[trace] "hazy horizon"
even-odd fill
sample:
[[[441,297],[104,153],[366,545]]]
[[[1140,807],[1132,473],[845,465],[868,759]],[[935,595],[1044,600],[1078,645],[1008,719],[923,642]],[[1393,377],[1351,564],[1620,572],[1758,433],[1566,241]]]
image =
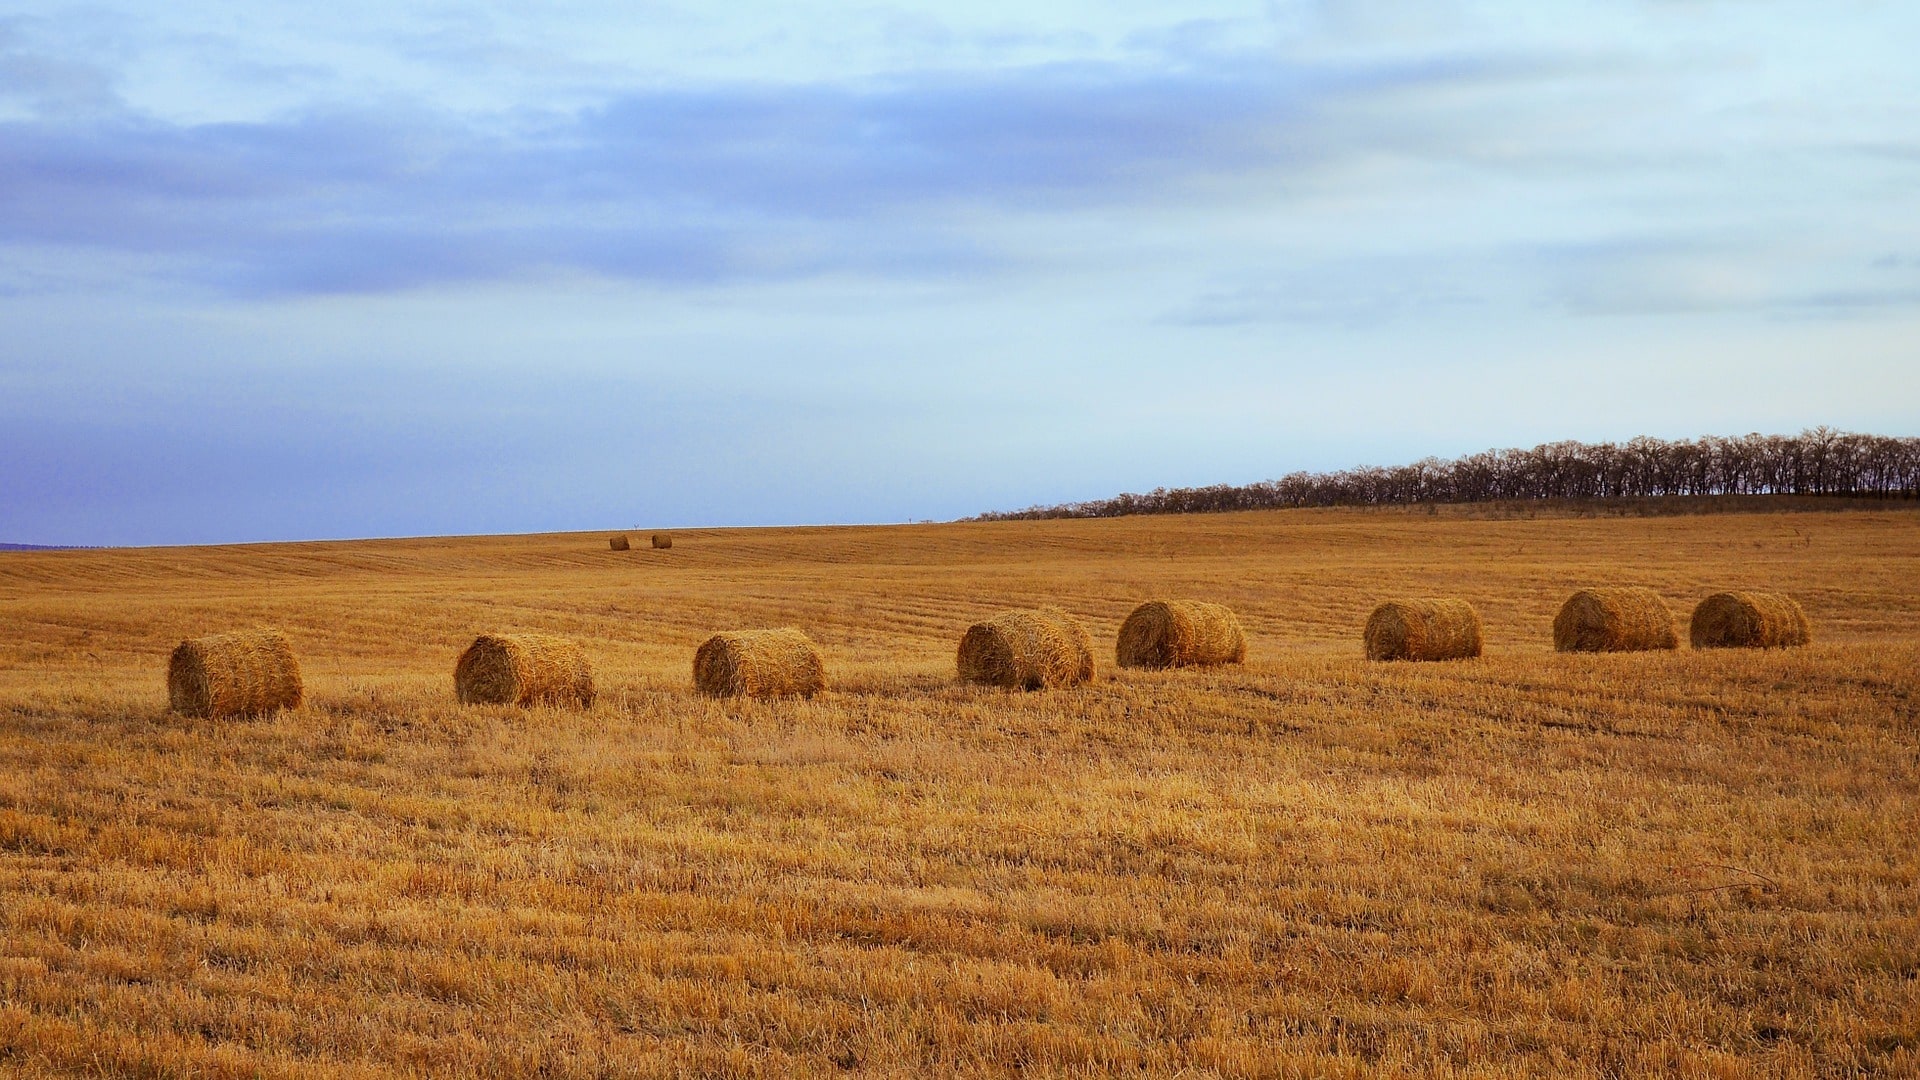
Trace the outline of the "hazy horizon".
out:
[[[261,543],[339,542],[424,539],[440,537],[565,534],[602,532],[643,536],[649,531],[693,531],[707,529],[778,528],[844,528],[946,524],[985,521],[1019,520],[1025,511],[1062,511],[1074,506],[1083,511],[1091,504],[1120,496],[1149,498],[1167,492],[1178,494],[1217,485],[1200,484],[1177,488],[1111,493],[1069,503],[987,508],[954,518],[851,521],[802,521],[773,524],[719,525],[697,522],[635,522],[627,525],[611,524],[569,529],[534,529],[503,533],[403,533],[202,542],[113,545],[91,544],[44,544],[0,541],[0,551],[72,550],[156,546],[194,546]],[[1780,495],[1802,498],[1846,497],[1857,501],[1875,499],[1871,491],[1794,496],[1785,492],[1710,492],[1671,496],[1632,494],[1595,498],[1635,500],[1664,498],[1735,498],[1764,499]],[[1382,509],[1419,504],[1417,502],[1311,504],[1297,507],[1251,506],[1231,509],[1266,511],[1278,509],[1324,509],[1332,506]],[[1403,462],[1356,463],[1348,469],[1355,471],[1423,464],[1452,465],[1454,460],[1429,457]],[[1548,447],[1487,447],[1479,453],[1524,453]],[[1494,501],[1524,501],[1531,498],[1558,498],[1554,496],[1521,496],[1497,497]],[[1795,438],[1796,433],[1747,433],[1773,438]],[[1864,435],[1872,437],[1874,433],[1842,432],[1829,430],[1829,434],[1843,437]],[[1345,470],[1331,470],[1306,474],[1315,478],[1339,474]],[[1170,511],[1139,508],[1128,513],[1161,514]],[[1211,513],[1228,511],[1211,508],[1178,512]],[[1283,480],[1277,474],[1251,483]],[[1810,430],[1796,434],[1801,437],[1818,434]],[[1721,437],[1708,434],[1699,438],[1712,439]]]
[[[1920,78],[1907,57],[1920,12],[1883,4],[1560,3],[1520,13],[1475,3],[1352,2],[1010,5],[550,5],[536,15],[376,4],[134,7],[26,2],[0,28],[0,542],[100,545],[918,520],[1541,443],[1834,429],[1920,435]]]

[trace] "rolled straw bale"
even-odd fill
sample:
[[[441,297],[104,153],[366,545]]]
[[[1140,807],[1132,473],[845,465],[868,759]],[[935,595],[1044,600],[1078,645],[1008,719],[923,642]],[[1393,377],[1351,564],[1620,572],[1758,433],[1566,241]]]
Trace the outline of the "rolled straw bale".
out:
[[[218,717],[259,714],[282,708],[297,708],[304,697],[300,666],[285,635],[275,629],[222,633],[183,641],[171,654],[168,671],[169,707],[183,714],[200,717]]]
[[[713,635],[696,650],[693,666],[694,682],[700,692],[715,696],[781,697],[786,696],[810,697],[825,688],[823,661],[813,642],[799,629],[784,628],[724,632]]]
[[[510,635],[481,635],[459,657],[454,675],[458,700],[465,704],[566,705],[590,706],[596,697],[591,665],[576,642],[559,636],[531,633]]]
[[[958,677],[964,681],[1031,690],[1072,685],[1093,679],[1095,668],[1090,636],[1078,622],[1061,610],[1049,607],[1003,612],[968,628],[960,644],[957,657]]]
[[[625,535],[617,535],[609,539],[609,545],[611,550],[616,551],[626,551],[630,550],[630,543],[629,538]]]
[[[1240,663],[1245,661],[1246,643],[1244,631],[1236,615],[1224,605],[1194,600],[1154,600],[1139,605],[1121,626],[1116,643],[1116,663],[1122,667],[1153,668]]]
[[[1470,603],[1462,599],[1434,598],[1427,599],[1391,601],[1380,604],[1370,616],[1364,631],[1367,657],[1373,660],[1412,660],[1433,661],[1479,657],[1482,651],[1482,631],[1479,616]]]
[[[1765,592],[1722,592],[1708,597],[1697,606],[1692,615],[1690,637],[1693,648],[1780,648],[1806,645],[1811,641],[1810,624],[1801,606],[1787,595]]]
[[[651,546],[656,549],[671,549],[673,544],[671,534],[656,533],[651,535]]]
[[[1603,652],[1669,650],[1679,647],[1673,613],[1655,590],[1638,587],[1604,587],[1580,590],[1567,600],[1554,620],[1553,639],[1557,651]]]

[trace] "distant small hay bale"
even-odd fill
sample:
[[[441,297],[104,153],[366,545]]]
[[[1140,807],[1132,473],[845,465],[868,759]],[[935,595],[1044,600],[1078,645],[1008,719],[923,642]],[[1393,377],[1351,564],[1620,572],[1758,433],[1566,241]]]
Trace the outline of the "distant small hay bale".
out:
[[[1003,612],[968,628],[960,644],[957,657],[958,677],[963,681],[1030,690],[1067,686],[1092,680],[1095,668],[1090,636],[1082,626],[1063,611],[1051,607]]]
[[[714,696],[785,697],[811,697],[825,688],[824,663],[815,645],[801,630],[789,628],[721,632],[712,636],[696,650],[692,671],[697,691]]]
[[[626,551],[630,550],[630,543],[629,538],[625,535],[617,535],[609,539],[609,545],[611,550],[616,551]]]
[[[673,545],[673,541],[670,534],[656,533],[651,536],[651,546],[656,549],[671,549]]]
[[[261,714],[284,708],[298,708],[304,696],[300,667],[287,638],[275,629],[222,633],[183,641],[171,654],[168,672],[169,706],[176,712],[195,717],[223,717]]]
[[[1691,619],[1690,639],[1694,648],[1781,648],[1807,645],[1811,639],[1810,623],[1799,603],[1787,595],[1765,592],[1722,592],[1708,597],[1695,608]]]
[[[1677,649],[1679,641],[1672,611],[1655,590],[1638,587],[1607,587],[1579,590],[1564,603],[1554,622],[1553,639],[1557,651],[1616,652]]]
[[[1246,657],[1246,635],[1236,615],[1224,605],[1194,600],[1154,600],[1139,605],[1123,623],[1116,641],[1116,663],[1121,667],[1160,669],[1172,667],[1242,663]]]
[[[1401,660],[1436,661],[1479,657],[1482,652],[1482,630],[1480,618],[1470,603],[1461,599],[1435,598],[1384,602],[1373,611],[1364,629],[1366,653],[1370,660]]]
[[[591,706],[596,696],[591,665],[577,643],[567,638],[544,634],[480,635],[458,659],[454,676],[458,700],[464,704],[564,705]]]

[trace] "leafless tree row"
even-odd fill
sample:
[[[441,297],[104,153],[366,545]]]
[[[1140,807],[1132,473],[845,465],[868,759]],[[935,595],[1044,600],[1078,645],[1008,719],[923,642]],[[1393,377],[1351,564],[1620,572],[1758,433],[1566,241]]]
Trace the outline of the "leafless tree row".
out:
[[[1096,517],[1279,508],[1553,499],[1568,500],[1705,495],[1778,495],[1913,498],[1920,494],[1920,438],[1841,433],[1822,426],[1794,436],[1753,435],[1670,441],[1641,436],[1625,443],[1554,442],[1529,449],[1491,450],[1450,461],[1432,458],[1397,467],[1364,467],[1332,473],[1295,472],[1279,479],[1242,486],[1224,485],[1124,494],[1108,499],[981,515],[980,520]]]

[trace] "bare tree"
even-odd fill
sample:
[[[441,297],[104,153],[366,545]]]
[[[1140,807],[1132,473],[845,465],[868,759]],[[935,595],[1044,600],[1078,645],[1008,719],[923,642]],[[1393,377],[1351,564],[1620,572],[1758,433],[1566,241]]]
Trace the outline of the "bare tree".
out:
[[[1333,473],[1293,473],[1278,479],[1242,486],[1224,485],[1124,494],[1108,499],[981,515],[980,520],[1117,516],[1319,506],[1454,503],[1539,499],[1584,500],[1690,495],[1836,495],[1910,499],[1920,497],[1920,438],[1843,433],[1823,426],[1792,436],[1754,434],[1670,441],[1641,436],[1621,444],[1561,441],[1530,449],[1491,449],[1449,461],[1431,457],[1397,467],[1365,466]]]

